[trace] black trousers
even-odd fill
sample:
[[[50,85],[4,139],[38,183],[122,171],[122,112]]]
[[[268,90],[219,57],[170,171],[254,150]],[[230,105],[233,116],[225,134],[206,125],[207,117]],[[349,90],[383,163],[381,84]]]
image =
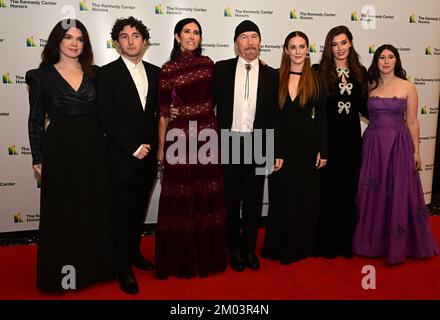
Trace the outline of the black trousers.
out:
[[[227,204],[229,236],[229,247],[230,253],[246,253],[255,251],[259,222],[261,217],[264,187],[265,175],[255,175],[255,165],[249,164],[232,164],[223,166],[224,172],[224,181]],[[240,208],[242,215],[242,229],[240,225]]]
[[[133,262],[133,258],[135,253],[140,251],[141,234],[146,212],[149,202],[151,190],[156,177],[156,166],[151,162],[135,175],[123,181],[117,181],[113,183],[113,190],[116,228],[115,232],[116,242],[116,263],[117,271],[131,266]]]

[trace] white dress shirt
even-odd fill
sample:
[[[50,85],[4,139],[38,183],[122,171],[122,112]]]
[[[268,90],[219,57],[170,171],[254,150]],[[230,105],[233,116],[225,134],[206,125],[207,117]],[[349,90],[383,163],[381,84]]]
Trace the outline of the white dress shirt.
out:
[[[140,100],[144,109],[146,104],[148,89],[148,81],[146,72],[142,60],[139,63],[135,64],[123,56],[121,56],[130,73],[133,80],[136,86]]]
[[[258,85],[259,63],[259,59],[255,59],[249,63],[241,57],[239,57],[236,69],[235,77],[234,100],[233,119],[231,131],[240,132],[252,132],[255,115]],[[247,95],[245,91],[246,81],[246,75],[247,71],[245,65],[250,63],[251,67],[249,74],[249,92]]]

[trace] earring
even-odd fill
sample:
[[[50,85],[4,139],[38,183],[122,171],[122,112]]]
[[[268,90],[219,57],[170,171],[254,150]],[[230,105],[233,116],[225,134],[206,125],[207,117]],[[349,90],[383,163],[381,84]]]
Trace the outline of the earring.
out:
[[[306,54],[306,58],[309,59],[310,59],[310,52],[307,52]]]

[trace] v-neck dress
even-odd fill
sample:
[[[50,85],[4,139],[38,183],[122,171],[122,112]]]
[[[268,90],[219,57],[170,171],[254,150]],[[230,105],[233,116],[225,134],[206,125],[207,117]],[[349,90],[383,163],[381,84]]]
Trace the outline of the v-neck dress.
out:
[[[326,98],[325,94],[322,89],[317,98],[307,100],[304,106],[300,106],[300,99],[298,95],[293,101],[288,96],[281,112],[279,128],[279,135],[282,157],[284,161],[282,168],[269,176],[269,207],[262,256],[276,260],[284,264],[289,264],[316,254],[318,223],[320,204],[320,172],[315,165],[318,152],[323,159],[327,159]]]
[[[29,86],[29,95],[30,111],[28,125],[33,164],[42,164],[39,237],[37,264],[37,287],[44,291],[63,291],[62,284],[67,271],[62,268],[67,265],[70,271],[74,268],[77,288],[102,280],[110,280],[113,276],[113,224],[106,154],[105,137],[96,119],[95,90],[93,80],[85,74],[79,87],[76,92],[52,65],[28,71],[26,75],[26,82]],[[45,128],[46,116],[50,124]]]

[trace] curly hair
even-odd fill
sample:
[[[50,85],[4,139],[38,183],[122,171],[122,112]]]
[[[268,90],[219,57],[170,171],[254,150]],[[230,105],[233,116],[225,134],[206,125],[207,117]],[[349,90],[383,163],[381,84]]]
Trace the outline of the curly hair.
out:
[[[131,27],[135,27],[140,33],[142,37],[147,43],[148,46],[150,37],[149,30],[142,22],[142,21],[137,19],[132,16],[131,16],[127,18],[121,18],[116,20],[112,28],[111,35],[112,40],[114,41],[118,41],[119,35],[122,30],[123,30],[125,26],[129,25]]]

